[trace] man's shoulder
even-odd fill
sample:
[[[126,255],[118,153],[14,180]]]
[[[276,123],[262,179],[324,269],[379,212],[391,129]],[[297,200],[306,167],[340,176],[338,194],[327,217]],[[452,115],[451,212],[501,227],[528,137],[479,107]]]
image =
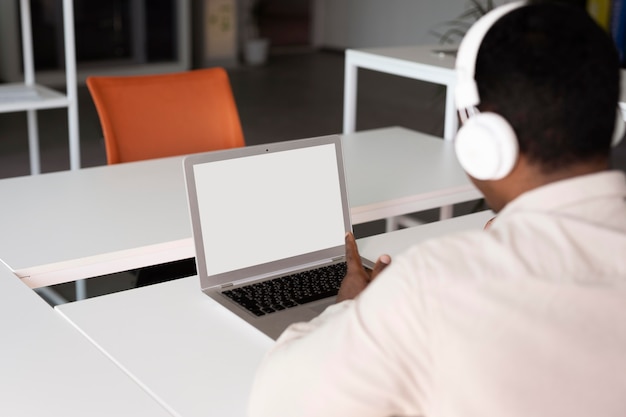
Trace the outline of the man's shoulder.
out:
[[[515,249],[493,233],[481,230],[472,230],[455,233],[438,238],[429,240],[413,246],[402,255],[412,266],[421,270],[429,270],[431,274],[440,274],[444,276],[458,276],[483,275],[485,270],[492,270],[499,267],[503,262],[510,262],[515,256]]]
[[[522,212],[502,219],[498,218],[490,229],[465,231],[426,241],[410,248],[404,255],[411,267],[444,277],[462,276],[467,278],[472,276],[487,277],[519,276],[549,279],[567,277],[578,280],[585,276],[597,276],[603,274],[626,277],[626,264],[613,254],[626,251],[626,230],[621,227],[612,227],[599,221],[567,215],[558,215],[548,212]],[[615,249],[607,252],[607,246]]]

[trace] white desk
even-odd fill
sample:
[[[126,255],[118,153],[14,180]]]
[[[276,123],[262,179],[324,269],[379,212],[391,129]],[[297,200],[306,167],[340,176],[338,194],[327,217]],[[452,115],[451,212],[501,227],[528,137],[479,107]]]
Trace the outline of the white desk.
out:
[[[0,259],[29,286],[33,288],[102,275],[193,257],[194,253],[189,220],[181,157],[154,160],[0,180],[0,231]],[[401,128],[389,128],[344,135],[343,139],[348,188],[353,223],[356,224],[480,198],[480,194],[469,181],[458,164],[451,143],[426,135]]]
[[[181,416],[244,416],[253,376],[261,359],[274,342],[225,309],[201,292],[197,276],[182,279],[57,306],[57,310],[118,364],[165,404]],[[394,255],[414,243],[454,231],[481,227],[492,216],[492,212],[484,212],[359,240],[362,255],[374,258],[384,252]]]
[[[358,132],[343,136],[344,158],[352,220],[353,224],[388,218],[481,198],[482,194],[473,186],[458,163],[452,142],[399,127]]]
[[[254,374],[262,358],[272,344],[272,340],[246,323],[201,292],[197,276],[61,305],[55,308],[77,327],[98,347],[178,415],[187,417],[200,416],[245,416],[246,403]]]
[[[360,254],[369,259],[374,260],[381,254],[386,253],[392,256],[397,255],[412,245],[423,241],[458,232],[474,229],[482,229],[487,222],[496,215],[492,210],[486,210],[475,213],[404,229],[364,238],[358,240],[358,245]]]
[[[38,296],[21,282],[9,271],[0,264],[0,293],[2,297],[0,304],[0,332],[2,339],[0,346],[0,416],[73,416],[77,417],[92,416],[144,416],[148,417],[171,416],[169,412],[74,328]]]
[[[431,45],[421,46],[395,47],[388,48],[350,49],[346,50],[345,61],[343,134],[355,132],[356,122],[357,72],[358,68],[363,68],[405,77],[443,85],[446,87],[446,95],[444,121],[444,138],[452,139],[457,131],[458,123],[454,101],[453,89],[456,83],[456,78],[454,68],[456,57],[451,54],[437,54],[432,51],[452,48],[443,46]]]
[[[193,249],[190,242],[191,230],[188,217],[181,158],[167,158],[136,163],[91,168],[0,180],[0,231],[0,259],[31,288],[102,275],[193,256]]]

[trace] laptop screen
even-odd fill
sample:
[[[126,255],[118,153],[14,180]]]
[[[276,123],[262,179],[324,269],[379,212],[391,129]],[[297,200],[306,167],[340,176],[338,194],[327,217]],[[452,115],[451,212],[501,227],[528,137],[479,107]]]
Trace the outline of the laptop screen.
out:
[[[347,229],[342,202],[337,151],[333,142],[323,145],[283,150],[197,164],[193,166],[199,220],[208,276],[216,275],[343,245],[345,233]]]

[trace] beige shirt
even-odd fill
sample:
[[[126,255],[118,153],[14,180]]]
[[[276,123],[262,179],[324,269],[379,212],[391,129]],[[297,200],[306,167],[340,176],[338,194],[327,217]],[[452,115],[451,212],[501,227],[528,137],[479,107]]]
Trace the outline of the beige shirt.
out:
[[[524,194],[503,209],[489,231],[466,232],[418,244],[400,256],[355,300],[333,305],[312,322],[295,324],[285,331],[258,371],[250,401],[250,416],[331,417],[338,416],[555,417],[626,417],[626,186],[624,173],[613,171],[557,182]]]

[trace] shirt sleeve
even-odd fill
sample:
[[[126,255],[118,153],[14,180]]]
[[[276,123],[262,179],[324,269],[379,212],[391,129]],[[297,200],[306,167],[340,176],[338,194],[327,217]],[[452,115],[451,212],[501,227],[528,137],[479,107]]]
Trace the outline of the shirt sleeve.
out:
[[[309,322],[292,324],[281,336],[260,367],[255,380],[249,405],[249,416],[254,417],[307,416],[344,417],[348,415],[369,416],[414,416],[423,415],[430,383],[426,320],[423,296],[419,290],[419,283],[411,274],[410,262],[402,262],[397,259],[356,300],[343,302],[330,307],[318,317]]]

